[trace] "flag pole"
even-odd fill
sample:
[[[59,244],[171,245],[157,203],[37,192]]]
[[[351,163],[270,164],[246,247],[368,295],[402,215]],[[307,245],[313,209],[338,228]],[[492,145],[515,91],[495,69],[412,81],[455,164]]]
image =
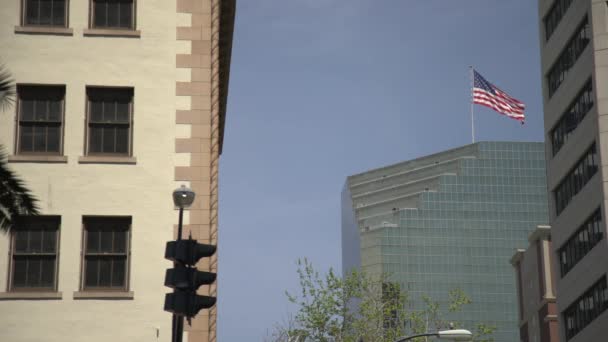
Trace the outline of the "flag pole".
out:
[[[475,139],[474,120],[474,115],[473,98],[474,78],[473,67],[469,65],[470,73],[471,90],[470,109],[471,121],[471,125],[472,143],[475,143]]]

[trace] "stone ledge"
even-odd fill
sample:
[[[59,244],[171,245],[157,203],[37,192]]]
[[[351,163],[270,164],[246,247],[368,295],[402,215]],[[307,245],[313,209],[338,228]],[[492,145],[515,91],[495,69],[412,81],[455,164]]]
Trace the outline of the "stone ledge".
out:
[[[141,31],[137,30],[119,29],[83,29],[83,36],[118,37],[137,38],[141,38]]]
[[[14,31],[15,33],[28,34],[41,34],[58,35],[73,36],[73,28],[57,27],[33,26],[15,26]]]
[[[40,291],[42,292],[32,291],[27,292],[23,291],[21,292],[6,292],[0,293],[0,300],[45,300],[62,299],[62,292],[48,292]]]
[[[93,163],[102,164],[129,164],[133,165],[137,163],[137,159],[135,157],[117,156],[80,156],[77,163],[84,164],[95,164]]]
[[[67,163],[68,161],[67,156],[51,155],[12,155],[7,157],[7,161],[10,162],[25,163],[29,162],[48,163]]]
[[[73,294],[73,299],[109,299],[126,300],[130,300],[134,299],[134,292],[132,291],[125,292],[119,291],[74,291]]]

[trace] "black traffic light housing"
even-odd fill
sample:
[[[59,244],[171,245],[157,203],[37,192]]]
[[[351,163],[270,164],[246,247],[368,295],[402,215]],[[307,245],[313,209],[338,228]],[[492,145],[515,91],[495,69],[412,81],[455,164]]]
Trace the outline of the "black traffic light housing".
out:
[[[173,268],[167,270],[165,276],[165,286],[175,289],[173,293],[168,293],[165,297],[164,310],[180,316],[184,316],[188,318],[194,317],[200,310],[210,308],[216,304],[216,297],[198,295],[196,291],[202,285],[212,284],[216,279],[216,273],[200,271],[194,266],[202,258],[212,256],[216,250],[216,246],[198,243],[190,238],[187,240],[180,240],[167,242],[165,253],[165,258],[176,263]]]

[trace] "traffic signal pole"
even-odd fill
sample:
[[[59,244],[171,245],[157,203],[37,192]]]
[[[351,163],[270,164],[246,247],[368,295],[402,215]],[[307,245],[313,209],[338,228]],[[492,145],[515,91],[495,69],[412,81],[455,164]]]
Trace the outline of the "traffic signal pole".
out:
[[[187,240],[182,239],[183,229],[183,210],[192,204],[195,196],[194,192],[184,186],[173,192],[174,203],[179,209],[179,217],[177,239],[166,243],[165,258],[173,262],[173,268],[165,270],[165,285],[173,289],[172,293],[165,293],[164,310],[172,313],[172,342],[183,342],[184,317],[190,319],[196,316],[200,310],[212,308],[216,303],[216,297],[197,294],[197,290],[200,286],[213,284],[216,279],[216,273],[198,270],[196,265],[201,258],[207,258],[215,254],[217,247],[213,245],[199,243],[190,236]]]
[[[173,313],[172,318],[173,323],[172,326],[172,338],[173,338],[172,342],[183,342],[183,316],[179,316]],[[178,230],[177,241],[180,241],[182,238],[183,211],[183,207],[179,207],[179,211]],[[174,289],[174,293],[178,290]],[[176,262],[174,265],[178,263]]]

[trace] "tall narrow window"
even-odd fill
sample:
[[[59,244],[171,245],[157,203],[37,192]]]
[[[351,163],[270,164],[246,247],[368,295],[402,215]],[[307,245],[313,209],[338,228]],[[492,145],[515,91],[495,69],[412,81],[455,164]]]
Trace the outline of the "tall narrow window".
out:
[[[22,21],[24,26],[42,26],[63,27],[67,27],[67,12],[68,8],[67,4],[67,0],[22,0]]]
[[[133,88],[113,88],[91,87],[87,88],[88,104],[87,124],[88,128],[88,134],[87,155],[108,155],[127,156],[131,155],[131,135]]]
[[[91,7],[92,11],[91,16],[91,24],[92,28],[105,29],[135,29],[135,0],[91,0]]]
[[[63,112],[65,92],[65,86],[49,86],[27,85],[19,85],[17,88],[19,101],[18,106],[18,127],[17,154],[49,154],[60,155],[62,151]]]
[[[130,237],[131,217],[84,217],[84,261],[82,286],[84,290],[109,290],[126,291],[128,288],[128,272],[130,248]]]
[[[40,216],[38,217],[29,217],[20,219],[12,232],[11,247],[11,274],[9,284],[10,291],[56,291],[57,275],[58,234],[60,217]]]

